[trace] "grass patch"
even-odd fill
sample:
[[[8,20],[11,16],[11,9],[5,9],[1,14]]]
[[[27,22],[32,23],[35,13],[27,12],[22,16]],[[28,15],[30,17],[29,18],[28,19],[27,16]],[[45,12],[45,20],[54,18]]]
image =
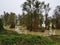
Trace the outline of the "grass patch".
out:
[[[53,45],[60,45],[60,35],[53,35],[55,36],[50,36],[50,38],[51,38],[54,43],[55,41],[55,44]]]
[[[4,30],[0,32],[0,35],[18,35],[18,33],[14,31],[8,30]]]
[[[8,36],[0,36],[0,45],[52,45],[52,41],[43,37],[38,36],[26,35],[18,35],[20,36],[16,35],[18,36],[12,35],[14,36],[10,35],[11,36],[6,35]]]
[[[4,31],[0,33],[0,45],[55,45],[60,43],[52,43],[54,42],[50,39],[46,37],[37,36],[33,35],[30,35],[18,34],[15,32],[7,30],[4,30]]]

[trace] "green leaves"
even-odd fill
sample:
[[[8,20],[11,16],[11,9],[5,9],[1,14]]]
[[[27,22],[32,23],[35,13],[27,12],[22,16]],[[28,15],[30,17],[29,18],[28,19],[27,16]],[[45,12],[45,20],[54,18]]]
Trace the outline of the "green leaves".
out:
[[[32,35],[34,36],[30,35],[26,35],[22,34],[23,35],[12,35],[8,36],[10,35],[2,36],[1,34],[0,39],[0,45],[51,45],[51,43],[52,41],[45,37],[36,36]]]
[[[0,20],[0,31],[4,30],[3,29],[3,23],[1,18]]]

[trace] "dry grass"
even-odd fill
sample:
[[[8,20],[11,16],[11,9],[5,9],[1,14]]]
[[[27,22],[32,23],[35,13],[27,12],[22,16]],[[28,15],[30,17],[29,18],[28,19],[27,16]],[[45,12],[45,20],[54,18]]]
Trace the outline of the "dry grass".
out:
[[[11,28],[13,29],[9,28],[11,26],[4,26],[5,29],[14,31],[15,29],[16,28]]]
[[[48,36],[49,35],[49,31],[47,30],[44,32],[35,32],[27,30],[20,26],[19,27],[21,31],[22,29],[22,33],[25,34],[37,35],[44,36]],[[9,26],[4,26],[5,29],[15,31],[16,27],[15,29],[10,29]],[[60,35],[60,30],[56,30],[56,35]]]

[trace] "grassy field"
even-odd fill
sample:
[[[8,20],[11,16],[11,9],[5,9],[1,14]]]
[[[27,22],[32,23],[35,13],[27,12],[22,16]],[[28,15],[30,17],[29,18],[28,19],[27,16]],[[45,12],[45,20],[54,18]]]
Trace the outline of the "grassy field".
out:
[[[60,38],[59,39],[58,38],[55,38],[56,40],[54,40],[54,36],[51,36],[51,37],[42,37],[42,36],[35,36],[35,35],[25,35],[25,34],[17,34],[16,32],[13,31],[10,31],[10,30],[4,30],[4,31],[0,32],[0,45],[60,45],[60,41],[59,40],[60,40]],[[57,37],[56,35],[55,37]],[[58,39],[58,40],[57,40]],[[56,42],[55,42],[56,41]]]
[[[5,30],[2,32],[0,32],[0,45],[60,45],[60,35],[60,30],[56,31],[57,35],[58,33],[59,35],[58,35],[47,37],[40,36],[43,35],[46,33],[37,32],[33,32],[27,31],[27,35],[25,34],[16,34],[18,33],[13,30],[15,29],[10,30],[12,29],[7,30],[9,29]],[[46,30],[46,32],[47,32],[47,31]]]

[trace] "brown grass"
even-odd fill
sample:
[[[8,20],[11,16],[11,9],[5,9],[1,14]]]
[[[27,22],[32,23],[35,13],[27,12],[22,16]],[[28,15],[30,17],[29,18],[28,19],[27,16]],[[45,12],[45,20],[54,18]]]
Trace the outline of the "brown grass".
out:
[[[27,34],[36,35],[44,36],[48,36],[49,35],[49,31],[47,30],[44,32],[35,32],[24,29],[22,29],[23,34]],[[15,31],[15,29],[10,29],[9,26],[4,26],[5,29]],[[60,35],[60,30],[56,30],[56,35]],[[21,28],[23,28],[22,26]]]

